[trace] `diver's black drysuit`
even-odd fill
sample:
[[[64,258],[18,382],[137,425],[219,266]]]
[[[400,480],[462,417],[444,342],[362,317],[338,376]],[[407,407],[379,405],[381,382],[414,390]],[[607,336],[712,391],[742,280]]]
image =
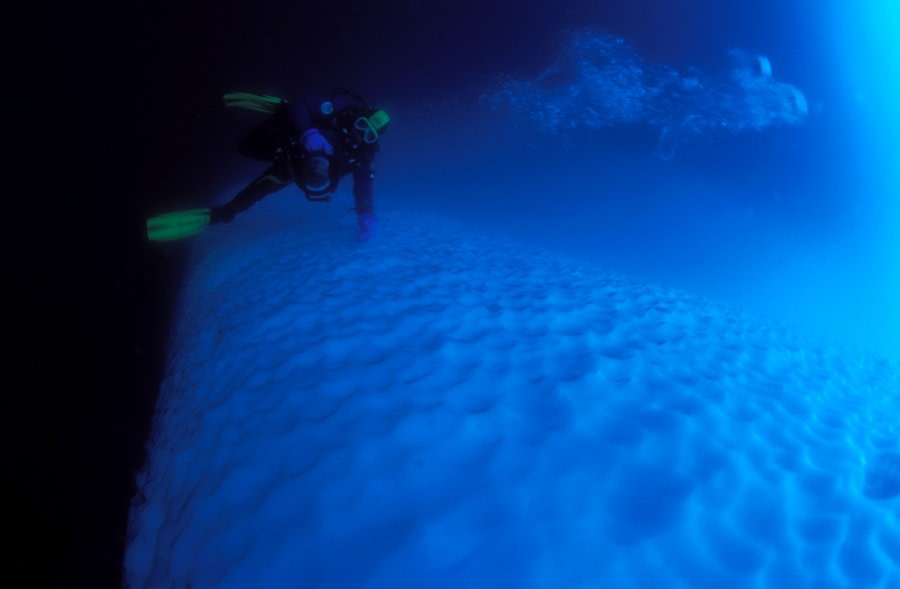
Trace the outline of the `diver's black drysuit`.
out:
[[[328,200],[329,194],[335,190],[341,177],[352,173],[355,210],[359,217],[373,214],[373,189],[374,171],[372,166],[379,144],[362,142],[353,132],[354,121],[360,116],[366,116],[371,110],[361,99],[349,93],[337,92],[329,98],[308,98],[296,103],[282,102],[268,119],[240,140],[238,147],[241,154],[250,158],[273,162],[270,167],[225,205],[211,208],[210,217],[211,223],[230,222],[237,213],[244,211],[266,196],[281,189],[293,181],[312,200]],[[333,154],[326,156],[330,163],[328,174],[330,182],[326,189],[312,190],[304,185],[303,170],[306,159],[312,155],[305,150],[300,137],[310,129],[317,129],[328,141],[333,149]]]

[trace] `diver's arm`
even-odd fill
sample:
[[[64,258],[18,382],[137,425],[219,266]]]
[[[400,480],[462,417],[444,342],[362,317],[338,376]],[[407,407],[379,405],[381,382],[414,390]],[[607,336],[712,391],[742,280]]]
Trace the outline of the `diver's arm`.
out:
[[[355,208],[357,215],[370,214],[374,212],[374,179],[375,175],[371,159],[367,159],[353,170],[353,192],[355,203]]]
[[[377,220],[374,213],[373,198],[374,171],[371,166],[372,160],[367,159],[353,170],[353,178],[354,182],[353,191],[359,231],[357,237],[359,241],[367,241],[375,235],[377,226]]]

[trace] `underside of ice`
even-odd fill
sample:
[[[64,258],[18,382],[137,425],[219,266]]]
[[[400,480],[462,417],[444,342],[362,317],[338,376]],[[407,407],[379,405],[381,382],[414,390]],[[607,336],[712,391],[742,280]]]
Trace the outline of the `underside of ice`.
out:
[[[382,233],[364,246],[349,240],[353,219],[332,207],[281,212],[275,198],[225,228],[214,227],[196,239],[195,263],[181,297],[148,463],[139,480],[142,496],[134,505],[125,578],[137,587],[491,587],[728,587],[900,587],[900,381],[896,364],[824,346],[721,305],[657,285],[638,283],[550,253],[476,234],[438,218],[396,212],[382,215]]]

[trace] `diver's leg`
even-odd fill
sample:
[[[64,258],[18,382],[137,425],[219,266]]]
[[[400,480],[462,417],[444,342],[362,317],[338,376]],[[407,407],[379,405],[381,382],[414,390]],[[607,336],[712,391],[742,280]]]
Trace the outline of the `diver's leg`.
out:
[[[283,188],[293,180],[293,175],[289,167],[282,162],[276,162],[262,174],[236,195],[231,201],[220,207],[213,207],[210,212],[211,223],[230,222],[236,214],[248,209],[254,204],[266,196]]]

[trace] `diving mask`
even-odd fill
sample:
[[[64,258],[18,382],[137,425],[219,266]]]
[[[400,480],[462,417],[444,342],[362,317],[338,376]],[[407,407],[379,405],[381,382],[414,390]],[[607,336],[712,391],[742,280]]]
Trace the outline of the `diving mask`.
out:
[[[378,139],[380,133],[384,131],[391,118],[382,110],[377,110],[368,117],[361,116],[356,119],[354,123],[354,129],[359,139],[368,144],[374,144]]]

